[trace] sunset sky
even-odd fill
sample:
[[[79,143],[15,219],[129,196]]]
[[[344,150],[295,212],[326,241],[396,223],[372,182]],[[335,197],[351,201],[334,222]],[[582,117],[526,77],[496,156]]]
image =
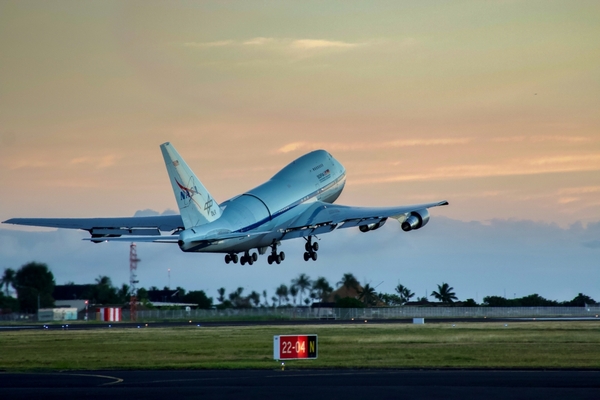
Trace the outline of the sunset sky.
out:
[[[226,282],[221,256],[181,254],[176,247],[142,245],[156,256],[146,262],[142,285],[165,286],[164,263],[171,257],[200,265],[213,262],[219,269],[184,269],[172,284],[193,287],[194,273],[200,274],[198,288],[247,286],[247,290],[268,289],[303,272],[337,281],[343,272],[354,272],[361,280],[386,282],[379,288],[390,293],[399,280],[420,294],[443,280],[464,291],[462,298],[517,291],[519,296],[537,291],[549,298],[572,299],[580,290],[600,301],[600,100],[600,3],[596,1],[421,1],[243,1],[160,2],[150,1],[1,1],[0,6],[0,221],[15,217],[62,217],[129,216],[144,208],[160,212],[176,207],[158,145],[170,140],[219,202],[262,183],[291,160],[313,149],[325,148],[346,167],[348,180],[338,204],[380,206],[447,200],[451,206],[434,210],[431,224],[410,239],[396,224],[366,239],[363,252],[342,262],[324,252],[316,265],[286,260],[285,272],[275,272],[264,263],[252,266],[254,275],[269,274],[267,288],[245,276],[240,267],[227,267],[240,279]],[[128,281],[126,246],[118,244],[95,246],[79,241],[83,235],[50,231],[26,232],[2,224],[0,238],[0,270],[35,259],[48,262],[58,282],[86,283],[101,274],[111,274],[115,283]],[[321,239],[340,251],[352,245],[354,236],[337,232]],[[410,265],[391,266],[406,242],[414,246]],[[364,262],[388,265],[381,274],[364,271]],[[301,260],[301,242],[289,241],[285,249]],[[522,275],[499,274],[498,267],[508,264]],[[557,263],[542,282],[539,271],[553,262]],[[446,243],[434,242],[443,232],[453,237]],[[58,235],[65,240],[64,248],[50,244]],[[72,255],[94,253],[93,262]],[[111,269],[102,269],[102,256],[111,262]],[[485,268],[501,275],[489,278]],[[512,248],[514,258],[502,260]],[[453,253],[457,263],[446,266]],[[121,258],[124,266],[112,266]]]

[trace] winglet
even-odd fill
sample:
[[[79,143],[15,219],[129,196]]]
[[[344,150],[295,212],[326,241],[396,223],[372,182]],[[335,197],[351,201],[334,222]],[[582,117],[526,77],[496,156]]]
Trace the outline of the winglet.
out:
[[[221,211],[218,205],[204,186],[191,170],[183,159],[171,144],[168,141],[160,146],[176,200],[178,205],[185,229],[209,223],[217,219],[221,216]]]

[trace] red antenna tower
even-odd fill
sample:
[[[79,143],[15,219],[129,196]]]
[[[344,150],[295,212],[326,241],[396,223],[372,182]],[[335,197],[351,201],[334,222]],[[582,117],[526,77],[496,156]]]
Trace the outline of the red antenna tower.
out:
[[[138,262],[142,261],[137,257],[136,243],[130,243],[130,290],[131,294],[130,301],[130,320],[134,322],[137,320],[137,296],[136,298],[137,291],[136,284],[139,283],[136,273]]]

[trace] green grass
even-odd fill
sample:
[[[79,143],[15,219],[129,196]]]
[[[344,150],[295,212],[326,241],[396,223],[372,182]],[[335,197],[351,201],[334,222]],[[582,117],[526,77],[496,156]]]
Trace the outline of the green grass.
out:
[[[553,322],[509,323],[508,328],[502,323],[460,323],[453,327],[451,323],[418,325],[401,324],[217,327],[195,327],[138,329],[61,330],[0,332],[0,369],[16,371],[37,370],[233,368],[274,368],[278,365],[272,358],[273,335],[306,333],[319,335],[319,357],[315,360],[287,361],[287,365],[294,368],[520,368],[600,368],[600,322]]]

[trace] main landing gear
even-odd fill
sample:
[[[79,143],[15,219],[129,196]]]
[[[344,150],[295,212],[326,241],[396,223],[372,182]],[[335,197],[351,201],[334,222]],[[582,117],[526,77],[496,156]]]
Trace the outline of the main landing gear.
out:
[[[247,250],[239,259],[241,265],[245,265],[247,262],[250,266],[251,265],[258,260],[258,255],[255,251],[251,254]],[[238,255],[234,253],[230,254],[225,255],[225,261],[228,265],[231,262],[235,263],[234,264],[238,262]]]
[[[251,255],[249,252],[250,251],[246,251],[242,257],[240,259],[241,266],[247,263],[250,265],[251,265],[258,260],[258,254],[255,252],[254,251]]]
[[[269,255],[267,260],[270,265],[274,263],[280,264],[284,259],[285,261],[285,254],[283,251],[278,254],[277,251],[277,243],[273,243],[271,246],[272,250],[271,254]]]
[[[319,246],[317,242],[312,243],[312,236],[308,236],[308,238],[306,238],[304,258],[305,261],[309,261],[311,259],[314,261],[318,260],[317,259],[317,252],[319,248]]]
[[[225,255],[225,261],[228,265],[231,262],[233,262],[235,265],[238,261],[238,255],[234,253],[230,254]]]

